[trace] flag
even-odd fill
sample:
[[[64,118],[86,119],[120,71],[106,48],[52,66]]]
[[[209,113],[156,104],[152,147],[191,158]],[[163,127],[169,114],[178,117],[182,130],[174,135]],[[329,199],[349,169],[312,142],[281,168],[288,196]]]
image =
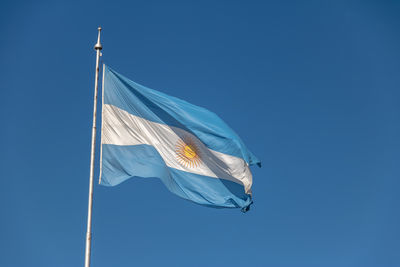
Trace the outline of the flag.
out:
[[[135,177],[148,178],[152,177],[159,178],[171,192],[183,198],[205,206],[220,208],[241,208],[246,212],[252,202],[251,193],[252,175],[248,166],[261,163],[246,147],[237,134],[215,114],[203,108],[194,105],[182,100],[148,88],[132,81],[111,69],[105,65],[104,71],[101,137],[101,164],[100,184],[107,186],[115,186],[128,179]]]

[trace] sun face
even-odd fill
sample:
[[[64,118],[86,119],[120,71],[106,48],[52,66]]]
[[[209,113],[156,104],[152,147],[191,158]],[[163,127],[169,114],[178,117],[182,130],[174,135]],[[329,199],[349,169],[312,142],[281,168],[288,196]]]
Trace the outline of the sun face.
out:
[[[185,136],[177,142],[175,149],[177,161],[183,166],[185,167],[194,168],[200,166],[201,162],[201,159],[199,153],[200,153],[198,145],[196,143],[191,137]]]

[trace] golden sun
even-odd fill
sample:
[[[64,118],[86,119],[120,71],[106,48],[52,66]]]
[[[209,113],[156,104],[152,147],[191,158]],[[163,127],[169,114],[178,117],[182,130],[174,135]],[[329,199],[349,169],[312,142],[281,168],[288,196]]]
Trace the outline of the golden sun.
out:
[[[198,145],[196,143],[191,137],[185,136],[177,142],[175,149],[176,155],[178,161],[182,166],[187,167],[194,168],[200,166],[201,162],[200,153]]]

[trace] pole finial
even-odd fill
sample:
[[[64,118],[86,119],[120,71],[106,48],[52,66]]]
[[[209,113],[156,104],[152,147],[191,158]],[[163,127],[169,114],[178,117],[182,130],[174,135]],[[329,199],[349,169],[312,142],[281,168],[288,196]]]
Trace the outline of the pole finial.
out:
[[[102,46],[100,42],[100,36],[102,28],[100,27],[98,27],[98,38],[97,42],[94,47],[95,50],[101,50],[102,48]]]

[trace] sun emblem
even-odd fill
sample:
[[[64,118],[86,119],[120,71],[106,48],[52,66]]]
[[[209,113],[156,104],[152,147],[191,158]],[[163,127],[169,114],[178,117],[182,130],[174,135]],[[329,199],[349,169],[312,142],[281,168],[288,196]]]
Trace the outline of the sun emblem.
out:
[[[175,149],[177,160],[182,166],[187,167],[194,168],[200,166],[201,163],[200,152],[199,146],[198,146],[193,138],[186,136],[183,137],[183,138],[178,141],[175,147]]]

